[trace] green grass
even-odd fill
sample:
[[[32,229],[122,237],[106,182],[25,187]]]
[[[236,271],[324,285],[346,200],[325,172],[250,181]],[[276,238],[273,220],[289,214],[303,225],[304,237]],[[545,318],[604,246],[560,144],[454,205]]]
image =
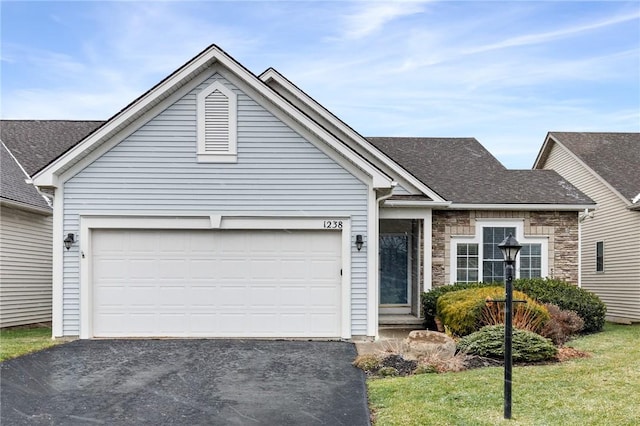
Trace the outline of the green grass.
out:
[[[0,330],[0,362],[23,355],[50,347],[60,343],[60,340],[52,340],[52,335],[51,328],[47,327],[36,327],[34,328],[24,328],[4,329]]]
[[[640,425],[640,324],[630,326],[606,324],[603,332],[582,337],[566,344],[589,353],[593,356],[550,365],[514,367],[513,374],[512,420],[503,420],[503,368],[486,368],[455,373],[431,374],[389,379],[369,379],[368,384],[369,399],[376,426],[397,425],[588,425]]]

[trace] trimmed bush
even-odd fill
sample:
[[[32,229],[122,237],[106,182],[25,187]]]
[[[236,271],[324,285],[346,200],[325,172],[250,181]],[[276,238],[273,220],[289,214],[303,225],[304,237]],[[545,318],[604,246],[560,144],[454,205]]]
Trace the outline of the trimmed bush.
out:
[[[466,289],[448,293],[439,297],[437,303],[437,315],[447,329],[452,333],[459,336],[465,336],[478,330],[484,325],[504,322],[504,304],[492,301],[498,299],[504,299],[504,287],[493,286],[487,287]],[[537,332],[550,317],[548,311],[523,293],[514,291],[514,300],[525,300],[527,303],[514,303],[514,326]]]
[[[545,278],[534,278],[530,279],[520,279],[514,280],[514,290],[518,290],[537,300],[540,303],[550,303],[558,306],[563,310],[572,311],[576,312],[584,322],[583,333],[591,333],[601,331],[605,323],[606,305],[594,294],[588,291],[561,280]]]
[[[551,339],[556,346],[561,346],[565,343],[574,335],[580,332],[584,326],[584,322],[577,313],[560,309],[558,306],[551,304],[544,304],[551,316],[551,319],[547,322],[539,333],[544,337]]]
[[[439,297],[450,292],[473,288],[478,288],[491,286],[495,286],[495,284],[480,283],[455,283],[457,284],[439,286],[421,294],[421,300],[424,318],[424,328],[430,330],[437,330],[437,326],[435,320],[437,313],[437,301]]]
[[[458,350],[466,353],[470,355],[475,355],[489,358],[504,359],[504,337],[505,329],[503,325],[484,326],[481,330],[480,330],[469,335],[460,340],[458,344]],[[536,362],[549,360],[555,357],[557,353],[557,349],[550,340],[531,332],[513,328],[512,351],[512,357],[515,362]]]

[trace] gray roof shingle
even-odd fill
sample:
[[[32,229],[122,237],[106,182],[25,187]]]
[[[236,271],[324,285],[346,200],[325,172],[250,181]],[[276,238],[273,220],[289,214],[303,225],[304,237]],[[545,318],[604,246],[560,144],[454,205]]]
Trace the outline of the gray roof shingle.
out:
[[[546,204],[587,205],[594,204],[592,200],[574,187],[553,170],[508,170],[474,138],[418,138],[396,137],[368,137],[369,141],[446,200],[459,204]]]
[[[0,139],[14,155],[28,174],[32,176],[46,166],[104,123],[103,121],[40,120],[0,120]]]
[[[51,210],[42,196],[37,191],[34,186],[25,182],[28,177],[23,171],[6,148],[4,144],[0,144],[0,198],[4,200],[20,204],[25,204],[29,206],[47,210]]]
[[[619,192],[622,196],[631,201],[640,193],[640,133],[612,133],[578,132],[549,132],[550,136],[563,145]]]

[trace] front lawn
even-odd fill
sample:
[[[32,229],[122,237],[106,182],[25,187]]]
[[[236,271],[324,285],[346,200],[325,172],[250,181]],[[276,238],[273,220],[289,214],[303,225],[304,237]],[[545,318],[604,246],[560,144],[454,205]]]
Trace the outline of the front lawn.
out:
[[[0,329],[0,362],[26,354],[44,349],[62,342],[59,340],[52,340],[52,335],[51,328],[47,327],[35,327],[33,328],[24,328]]]
[[[457,373],[427,374],[399,378],[369,379],[368,384],[369,399],[376,426],[397,425],[492,425],[500,424],[531,425],[640,425],[640,323],[631,326],[606,324],[603,332],[578,338],[566,345],[592,354],[590,358],[578,358],[560,363],[536,366],[514,367],[513,375],[512,421],[503,420],[503,367],[495,367],[476,369]]]

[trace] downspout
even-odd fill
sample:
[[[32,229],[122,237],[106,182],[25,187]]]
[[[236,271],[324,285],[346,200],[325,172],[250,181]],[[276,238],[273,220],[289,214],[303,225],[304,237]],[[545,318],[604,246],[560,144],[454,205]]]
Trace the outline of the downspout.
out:
[[[379,307],[380,303],[379,287],[380,283],[379,270],[379,247],[378,249],[380,207],[385,200],[391,197],[393,193],[393,189],[397,186],[397,182],[393,181],[390,188],[378,189],[374,189],[376,202],[375,215],[373,226],[374,241],[369,240],[369,246],[374,246],[375,254],[370,259],[374,265],[373,266],[373,271],[375,282],[375,300],[369,305],[369,309],[373,309],[372,317],[372,321],[375,321],[375,331],[374,339],[377,340],[379,336]]]
[[[583,213],[578,213],[578,287],[581,288],[582,286],[582,223],[588,218],[593,218],[595,212],[590,212],[589,209],[585,209]]]

